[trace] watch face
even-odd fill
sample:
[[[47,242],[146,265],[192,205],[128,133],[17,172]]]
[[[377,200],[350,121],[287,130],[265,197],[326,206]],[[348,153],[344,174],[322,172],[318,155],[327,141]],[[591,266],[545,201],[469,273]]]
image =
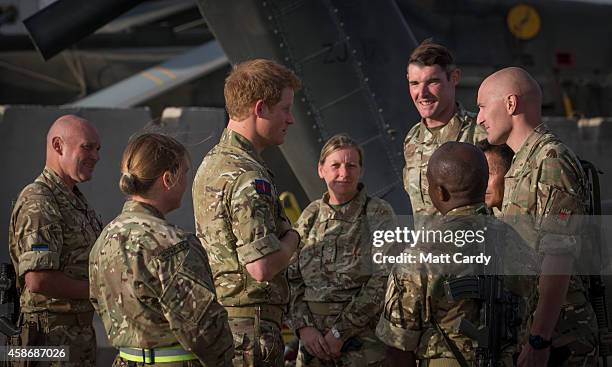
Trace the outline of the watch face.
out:
[[[331,330],[332,334],[336,339],[340,339],[341,337],[340,333],[339,332],[336,328],[332,328]]]
[[[529,338],[529,344],[535,349],[542,349],[546,348],[551,345],[551,341],[549,340],[544,340],[541,336],[537,335],[530,335]]]

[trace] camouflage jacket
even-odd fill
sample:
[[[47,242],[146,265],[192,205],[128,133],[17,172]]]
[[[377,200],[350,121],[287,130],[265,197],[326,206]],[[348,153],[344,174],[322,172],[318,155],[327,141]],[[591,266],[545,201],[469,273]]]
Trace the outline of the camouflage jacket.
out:
[[[45,311],[64,313],[72,313],[89,312],[93,310],[88,300],[75,300],[50,298],[38,293],[34,293],[25,287],[25,275],[28,271],[59,270],[70,278],[87,281],[88,277],[88,257],[92,246],[102,229],[102,225],[95,213],[76,186],[71,191],[59,176],[49,168],[45,168],[42,173],[34,182],[23,189],[14,206],[10,222],[9,235],[10,256],[18,276],[18,286],[21,292],[21,312],[27,313]]]
[[[588,249],[582,248],[584,236],[580,233],[583,217],[587,213],[588,197],[586,177],[575,154],[541,123],[533,132],[515,155],[510,169],[505,176],[505,190],[502,208],[503,220],[514,227],[524,240],[540,254],[568,254],[577,259]],[[561,343],[570,342],[570,334],[577,336],[596,333],[595,314],[587,300],[586,279],[572,275],[567,296],[560,315],[567,315],[558,322],[553,340],[554,345],[559,346],[555,340],[563,334],[567,334]],[[536,302],[538,297],[533,297],[532,302]]]
[[[358,334],[362,328],[374,328],[382,307],[384,288],[389,269],[373,263],[372,232],[376,230],[394,230],[397,226],[397,221],[391,206],[383,200],[376,198],[368,198],[365,189],[361,188],[359,194],[347,204],[337,209],[332,208],[329,204],[329,193],[325,194],[322,199],[312,202],[302,213],[295,226],[302,239],[298,260],[289,267],[289,277],[291,288],[290,317],[291,326],[296,330],[306,326],[315,326],[307,302],[334,303],[344,303],[343,308],[338,310],[338,315],[335,325],[344,340]],[[395,244],[384,244],[384,251],[388,252]]]
[[[506,227],[490,215],[484,203],[457,208],[431,222],[430,231],[448,231],[459,232],[484,230],[484,240],[455,248],[453,244],[441,243],[439,239],[418,242],[414,247],[407,247],[404,253],[413,254],[417,259],[415,264],[395,264],[388,280],[383,312],[376,331],[377,335],[385,344],[401,350],[414,352],[419,359],[455,358],[432,321],[432,317],[454,342],[467,360],[473,360],[475,342],[457,331],[462,319],[466,319],[478,327],[480,323],[480,307],[477,301],[469,299],[453,301],[448,297],[445,287],[445,281],[461,276],[482,274],[485,270],[483,265],[474,263],[456,263],[452,261],[442,265],[429,260],[420,261],[420,254],[436,256],[459,253],[464,256],[477,255],[484,251],[484,246],[498,245],[496,249],[488,248],[487,253],[492,254],[491,266],[495,266],[495,272],[502,270],[507,274],[533,274],[538,271],[528,259],[532,257],[527,246],[520,244],[520,238],[512,232],[505,232]],[[514,279],[510,284],[514,291],[526,296],[535,283],[532,276],[526,284],[524,279]]]
[[[586,177],[575,154],[542,124],[535,129],[515,155],[511,167],[505,176],[505,189],[502,210],[504,220],[515,227],[525,238],[526,242],[535,247],[538,252],[557,254],[570,254],[576,258],[580,251],[580,240],[576,221],[583,215],[587,214],[588,200]]]
[[[280,249],[281,244],[279,238],[290,226],[278,198],[278,193],[273,181],[273,176],[251,143],[246,138],[227,128],[223,133],[219,143],[206,155],[197,172],[193,186],[193,199],[197,236],[208,252],[214,280],[220,303],[226,306],[242,306],[260,304],[287,305],[289,290],[285,272],[278,273],[271,281],[259,282],[253,279],[245,268],[246,264],[253,262]]]
[[[413,126],[407,135],[404,142],[404,157],[406,162],[403,173],[404,187],[410,198],[413,215],[431,215],[439,213],[433,205],[428,193],[428,184],[426,175],[428,162],[434,151],[447,141],[467,142],[473,144],[486,137],[486,132],[476,124],[476,115],[465,110],[461,105],[457,103],[457,112],[447,124],[441,127],[429,130],[423,120]]]
[[[183,348],[194,353],[205,366],[227,365],[233,354],[233,341],[229,328],[226,311],[216,300],[207,254],[194,236],[167,222],[159,211],[152,206],[134,201],[127,201],[124,206],[122,213],[106,226],[92,249],[89,260],[90,274],[90,299],[102,320],[111,344],[115,347],[156,348],[181,344]]]

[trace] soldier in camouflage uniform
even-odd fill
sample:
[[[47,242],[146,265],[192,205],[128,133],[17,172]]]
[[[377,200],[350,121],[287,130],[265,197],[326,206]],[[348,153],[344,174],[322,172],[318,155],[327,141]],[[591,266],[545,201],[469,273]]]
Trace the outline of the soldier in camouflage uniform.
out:
[[[489,179],[485,196],[485,203],[488,208],[492,210],[493,214],[497,217],[501,216],[501,209],[503,201],[504,191],[504,177],[511,165],[514,153],[506,144],[496,145],[492,145],[485,138],[476,144],[478,148],[482,150],[487,160],[489,176]]]
[[[373,247],[370,238],[374,230],[394,230],[397,225],[393,210],[389,204],[381,199],[369,197],[359,180],[362,168],[363,154],[359,145],[346,135],[337,135],[329,140],[322,149],[318,169],[328,188],[322,199],[312,202],[303,212],[296,224],[296,228],[302,238],[298,261],[289,267],[289,277],[291,291],[290,314],[291,325],[302,340],[296,366],[385,366],[385,346],[375,336],[374,331],[381,310],[388,270],[373,263]],[[394,244],[388,244],[384,247],[391,248]]]
[[[463,318],[478,327],[481,319],[479,302],[469,299],[454,301],[450,299],[443,283],[459,276],[483,274],[485,268],[480,264],[436,263],[417,260],[415,264],[398,264],[394,266],[388,281],[383,311],[376,332],[380,339],[390,346],[390,361],[393,366],[416,366],[416,360],[420,360],[420,366],[438,367],[451,367],[460,366],[453,348],[469,363],[475,359],[474,349],[477,345],[474,341],[459,332],[458,328]],[[513,231],[508,231],[490,215],[484,203],[484,197],[487,184],[487,169],[485,157],[478,149],[467,143],[447,142],[433,154],[428,168],[429,190],[433,203],[442,215],[430,221],[428,231],[477,231],[486,229],[485,241],[465,245],[457,250],[452,243],[444,243],[437,239],[424,240],[411,247],[407,247],[405,251],[419,259],[420,254],[432,254],[436,256],[460,252],[466,256],[479,254],[488,246],[487,252],[504,256],[493,256],[492,261],[499,261],[493,271],[503,270],[506,274],[529,274],[534,272],[534,265],[528,261],[533,255]],[[511,366],[512,344],[505,344],[502,353],[502,365]],[[506,284],[516,293],[529,291],[522,288],[517,278]],[[501,243],[505,246],[490,247]]]
[[[103,323],[111,344],[120,351],[113,366],[132,366],[155,365],[169,367],[190,366],[230,366],[233,355],[233,343],[226,312],[217,301],[207,255],[195,236],[167,222],[164,215],[179,207],[187,184],[188,161],[186,149],[173,138],[156,134],[144,134],[131,141],[124,152],[120,188],[129,197],[121,214],[106,226],[92,249],[89,260],[91,291],[91,300]]]
[[[267,147],[283,144],[288,127],[294,122],[291,111],[294,93],[301,85],[294,73],[273,61],[257,59],[238,64],[226,80],[224,93],[230,120],[218,144],[207,154],[197,172],[193,187],[193,198],[197,235],[209,254],[214,282],[220,302],[227,309],[235,347],[234,366],[282,366],[284,347],[280,334],[283,312],[289,300],[289,291],[286,275],[286,269],[299,244],[299,235],[293,230],[282,209],[272,175],[261,157],[261,152]]]
[[[89,300],[87,259],[91,248],[103,226],[75,184],[90,180],[99,157],[98,152],[100,144],[97,132],[89,122],[76,116],[66,115],[55,121],[47,134],[46,164],[42,174],[22,191],[14,206],[10,222],[9,235],[10,256],[16,271],[21,310],[20,319],[21,334],[10,342],[16,346],[52,346],[69,345],[70,362],[63,365],[87,366],[95,365],[96,340],[92,324],[93,310]],[[15,365],[49,365],[48,363],[24,362]],[[50,365],[62,365],[57,361]]]
[[[404,155],[406,164],[403,173],[404,187],[410,198],[415,222],[415,228],[420,229],[425,223],[427,217],[438,213],[431,201],[427,190],[428,186],[426,174],[428,161],[435,150],[445,142],[450,141],[467,142],[473,144],[486,137],[485,132],[475,124],[475,114],[466,111],[455,99],[455,89],[460,80],[461,72],[454,64],[453,57],[449,50],[442,46],[426,40],[414,50],[409,59],[407,70],[407,77],[411,97],[421,117],[421,121],[412,127],[404,140]]]
[[[505,190],[502,208],[503,220],[515,227],[529,245],[543,256],[542,269],[543,273],[562,275],[541,275],[529,325],[529,337],[525,341],[519,360],[519,366],[544,366],[549,359],[549,366],[588,366],[597,364],[597,327],[595,314],[587,298],[585,281],[580,277],[572,275],[572,262],[577,259],[581,251],[580,217],[587,213],[588,197],[585,174],[575,154],[541,123],[541,109],[542,95],[538,84],[527,72],[519,68],[507,68],[497,72],[485,79],[478,92],[479,115],[477,121],[487,129],[489,143],[494,144],[506,143],[515,153],[512,165],[505,177]]]

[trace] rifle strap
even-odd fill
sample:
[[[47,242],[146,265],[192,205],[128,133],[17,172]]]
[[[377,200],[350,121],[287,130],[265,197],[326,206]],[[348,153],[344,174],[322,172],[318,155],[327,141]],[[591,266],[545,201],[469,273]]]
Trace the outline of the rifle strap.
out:
[[[438,323],[433,315],[433,310],[431,306],[431,298],[430,295],[427,299],[429,310],[429,322],[434,325],[436,329],[443,338],[447,347],[448,347],[454,356],[461,367],[471,367],[467,361],[463,355],[460,351],[456,344],[448,335]]]

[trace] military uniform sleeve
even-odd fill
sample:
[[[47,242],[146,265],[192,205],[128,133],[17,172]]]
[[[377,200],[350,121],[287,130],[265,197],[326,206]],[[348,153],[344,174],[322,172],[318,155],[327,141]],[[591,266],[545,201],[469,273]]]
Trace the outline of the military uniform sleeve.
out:
[[[244,173],[236,179],[232,188],[230,206],[232,230],[237,240],[236,246],[238,258],[241,264],[246,265],[280,249],[280,241],[276,233],[275,220],[279,213],[275,213],[275,203],[276,199],[272,185],[267,178],[263,177],[256,172],[251,171]]]
[[[334,325],[340,333],[343,340],[347,339],[358,334],[366,327],[375,322],[382,309],[385,294],[384,287],[388,277],[390,269],[386,268],[383,264],[372,264],[372,274],[368,280],[361,288],[359,292],[347,305],[339,316]],[[392,208],[388,203],[378,199],[371,199],[367,209],[367,217],[369,222],[370,238],[366,243],[367,246],[372,246],[373,252],[380,251],[385,255],[391,255],[397,247],[395,243],[387,243],[380,247],[373,247],[372,242],[371,233],[376,230],[394,230],[397,226],[397,221]],[[372,261],[372,255],[369,255],[367,260]]]
[[[543,160],[540,169],[537,191],[538,217],[535,222],[539,224],[540,232],[539,251],[545,254],[555,254],[559,255],[566,254],[577,258],[581,249],[580,233],[585,212],[585,190],[580,171],[576,172],[565,157],[548,157]]]
[[[420,123],[418,123],[412,127],[405,138],[403,147],[404,151],[404,155],[405,163],[403,170],[403,182],[405,191],[410,195],[412,195],[413,189],[410,185],[410,180],[409,173],[411,164],[414,165],[413,161],[416,147],[416,143],[417,142],[413,141],[419,129]]]
[[[62,220],[61,214],[50,192],[45,192],[45,189],[37,187],[40,185],[31,185],[22,194],[23,200],[14,213],[13,228],[15,235],[13,246],[17,246],[18,276],[22,279],[27,271],[60,270],[60,255],[63,243],[63,236],[61,224]]]
[[[376,334],[381,341],[390,346],[405,351],[416,351],[422,334],[422,327],[423,321],[421,317],[425,308],[426,301],[424,296],[426,287],[419,272],[408,269],[406,265],[396,265],[388,278],[382,313],[376,329]]]
[[[231,365],[231,360],[233,356],[233,338],[228,323],[227,312],[217,301],[205,251],[199,245],[186,240],[165,250],[153,260],[155,269],[161,282],[162,292],[160,298],[161,309],[177,339],[184,348],[195,354],[204,366],[222,366]]]
[[[290,287],[289,321],[292,328],[297,333],[299,329],[308,326],[314,326],[313,318],[309,308],[303,299],[305,290],[305,284],[301,274],[299,260],[294,262],[289,266],[288,273],[288,279]],[[303,211],[295,225],[295,229],[299,233],[302,240],[299,246],[300,251],[304,246],[304,241],[307,237],[310,231],[318,213],[318,201],[311,204]]]

